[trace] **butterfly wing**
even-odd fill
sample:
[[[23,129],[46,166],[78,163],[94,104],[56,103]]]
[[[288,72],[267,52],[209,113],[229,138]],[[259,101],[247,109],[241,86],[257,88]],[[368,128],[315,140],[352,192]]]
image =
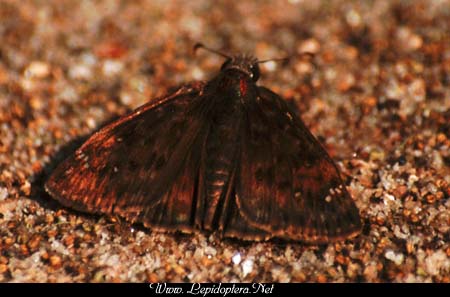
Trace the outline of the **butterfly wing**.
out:
[[[138,221],[155,229],[191,231],[192,226],[196,195],[201,149],[204,144],[209,129],[206,118],[211,106],[207,99],[200,95],[203,88],[203,84],[194,84],[180,89],[168,97],[147,103],[130,114],[104,127],[88,139],[74,154],[59,165],[46,183],[46,190],[64,205],[82,211],[95,213],[118,214],[133,222]]]
[[[274,237],[316,243],[322,243],[335,239],[341,239],[358,233],[361,227],[361,223],[358,211],[341,179],[337,168],[325,150],[304,125],[301,120],[292,113],[286,103],[277,95],[268,89],[260,87],[258,97],[253,104],[248,104],[244,117],[240,160],[241,164],[236,185],[236,202],[239,214],[250,225],[255,229],[259,229]]]

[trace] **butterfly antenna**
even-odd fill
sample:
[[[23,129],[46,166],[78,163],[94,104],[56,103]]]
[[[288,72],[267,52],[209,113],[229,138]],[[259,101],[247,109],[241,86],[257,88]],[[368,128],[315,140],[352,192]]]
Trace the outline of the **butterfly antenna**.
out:
[[[200,48],[218,55],[223,57],[227,59],[228,59],[232,58],[230,56],[223,53],[219,51],[208,47],[201,43],[196,43],[194,46],[193,51],[194,49],[194,53]]]
[[[313,59],[315,55],[314,53],[308,52],[303,52],[297,55],[293,55],[283,58],[276,58],[272,59],[262,60],[257,61],[258,64],[269,62],[273,62],[272,61],[276,62],[280,61],[284,64],[288,63],[294,56],[300,58],[300,59],[305,58]]]

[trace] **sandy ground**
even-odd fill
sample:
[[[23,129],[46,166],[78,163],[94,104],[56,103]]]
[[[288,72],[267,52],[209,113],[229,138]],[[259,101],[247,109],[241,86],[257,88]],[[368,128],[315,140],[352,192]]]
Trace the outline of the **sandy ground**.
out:
[[[263,1],[22,1],[0,0],[0,282],[143,282],[172,281],[199,282],[450,282],[450,18],[450,1],[444,1]],[[110,218],[83,214],[64,208],[43,191],[43,184],[55,166],[78,147],[83,139],[104,124],[184,82],[207,79],[217,72],[222,62],[220,57],[204,52],[192,55],[192,47],[198,40],[227,52],[251,52],[261,59],[286,56],[307,51],[315,53],[314,63],[295,58],[287,65],[268,63],[262,65],[262,78],[259,83],[277,92],[299,110],[305,123],[324,144],[340,168],[364,221],[363,233],[355,239],[322,246],[309,246],[298,243],[267,242],[257,243],[222,239],[216,234],[177,235],[159,233]]]

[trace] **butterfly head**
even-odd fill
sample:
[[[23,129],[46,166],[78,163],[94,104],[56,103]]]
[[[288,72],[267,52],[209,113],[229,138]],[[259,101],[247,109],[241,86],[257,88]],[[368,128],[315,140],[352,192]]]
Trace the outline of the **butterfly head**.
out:
[[[210,48],[206,46],[201,43],[197,43],[194,47],[194,51],[200,48],[216,54],[227,59],[221,67],[221,72],[227,75],[228,74],[233,77],[239,77],[239,80],[243,82],[246,78],[254,82],[258,80],[260,76],[259,64],[268,62],[273,61],[288,61],[290,57],[278,59],[258,60],[254,56],[246,54],[242,54],[233,56],[228,55],[220,51]],[[309,56],[313,54],[308,53],[305,53],[305,55]]]
[[[232,77],[246,78],[251,80],[255,82],[259,79],[260,75],[259,63],[262,61],[258,61],[254,56],[246,54],[241,54],[232,56],[206,46],[201,43],[197,43],[194,47],[194,51],[200,48],[216,54],[225,58],[226,59],[221,68],[221,72],[226,75],[230,75]]]
[[[228,73],[234,75],[237,73],[246,76],[255,82],[259,79],[260,75],[260,68],[259,70],[258,60],[254,57],[250,55],[238,55],[227,58],[220,70],[224,73]]]

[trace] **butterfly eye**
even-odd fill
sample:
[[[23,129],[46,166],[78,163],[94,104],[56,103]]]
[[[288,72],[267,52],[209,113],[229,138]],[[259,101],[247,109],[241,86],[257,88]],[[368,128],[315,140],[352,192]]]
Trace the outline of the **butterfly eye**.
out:
[[[228,59],[222,64],[221,69],[222,70],[226,69],[230,64],[232,60],[230,59]]]
[[[253,81],[257,81],[259,79],[260,75],[260,70],[258,64],[253,64],[250,68],[251,71],[253,75],[252,78]]]

